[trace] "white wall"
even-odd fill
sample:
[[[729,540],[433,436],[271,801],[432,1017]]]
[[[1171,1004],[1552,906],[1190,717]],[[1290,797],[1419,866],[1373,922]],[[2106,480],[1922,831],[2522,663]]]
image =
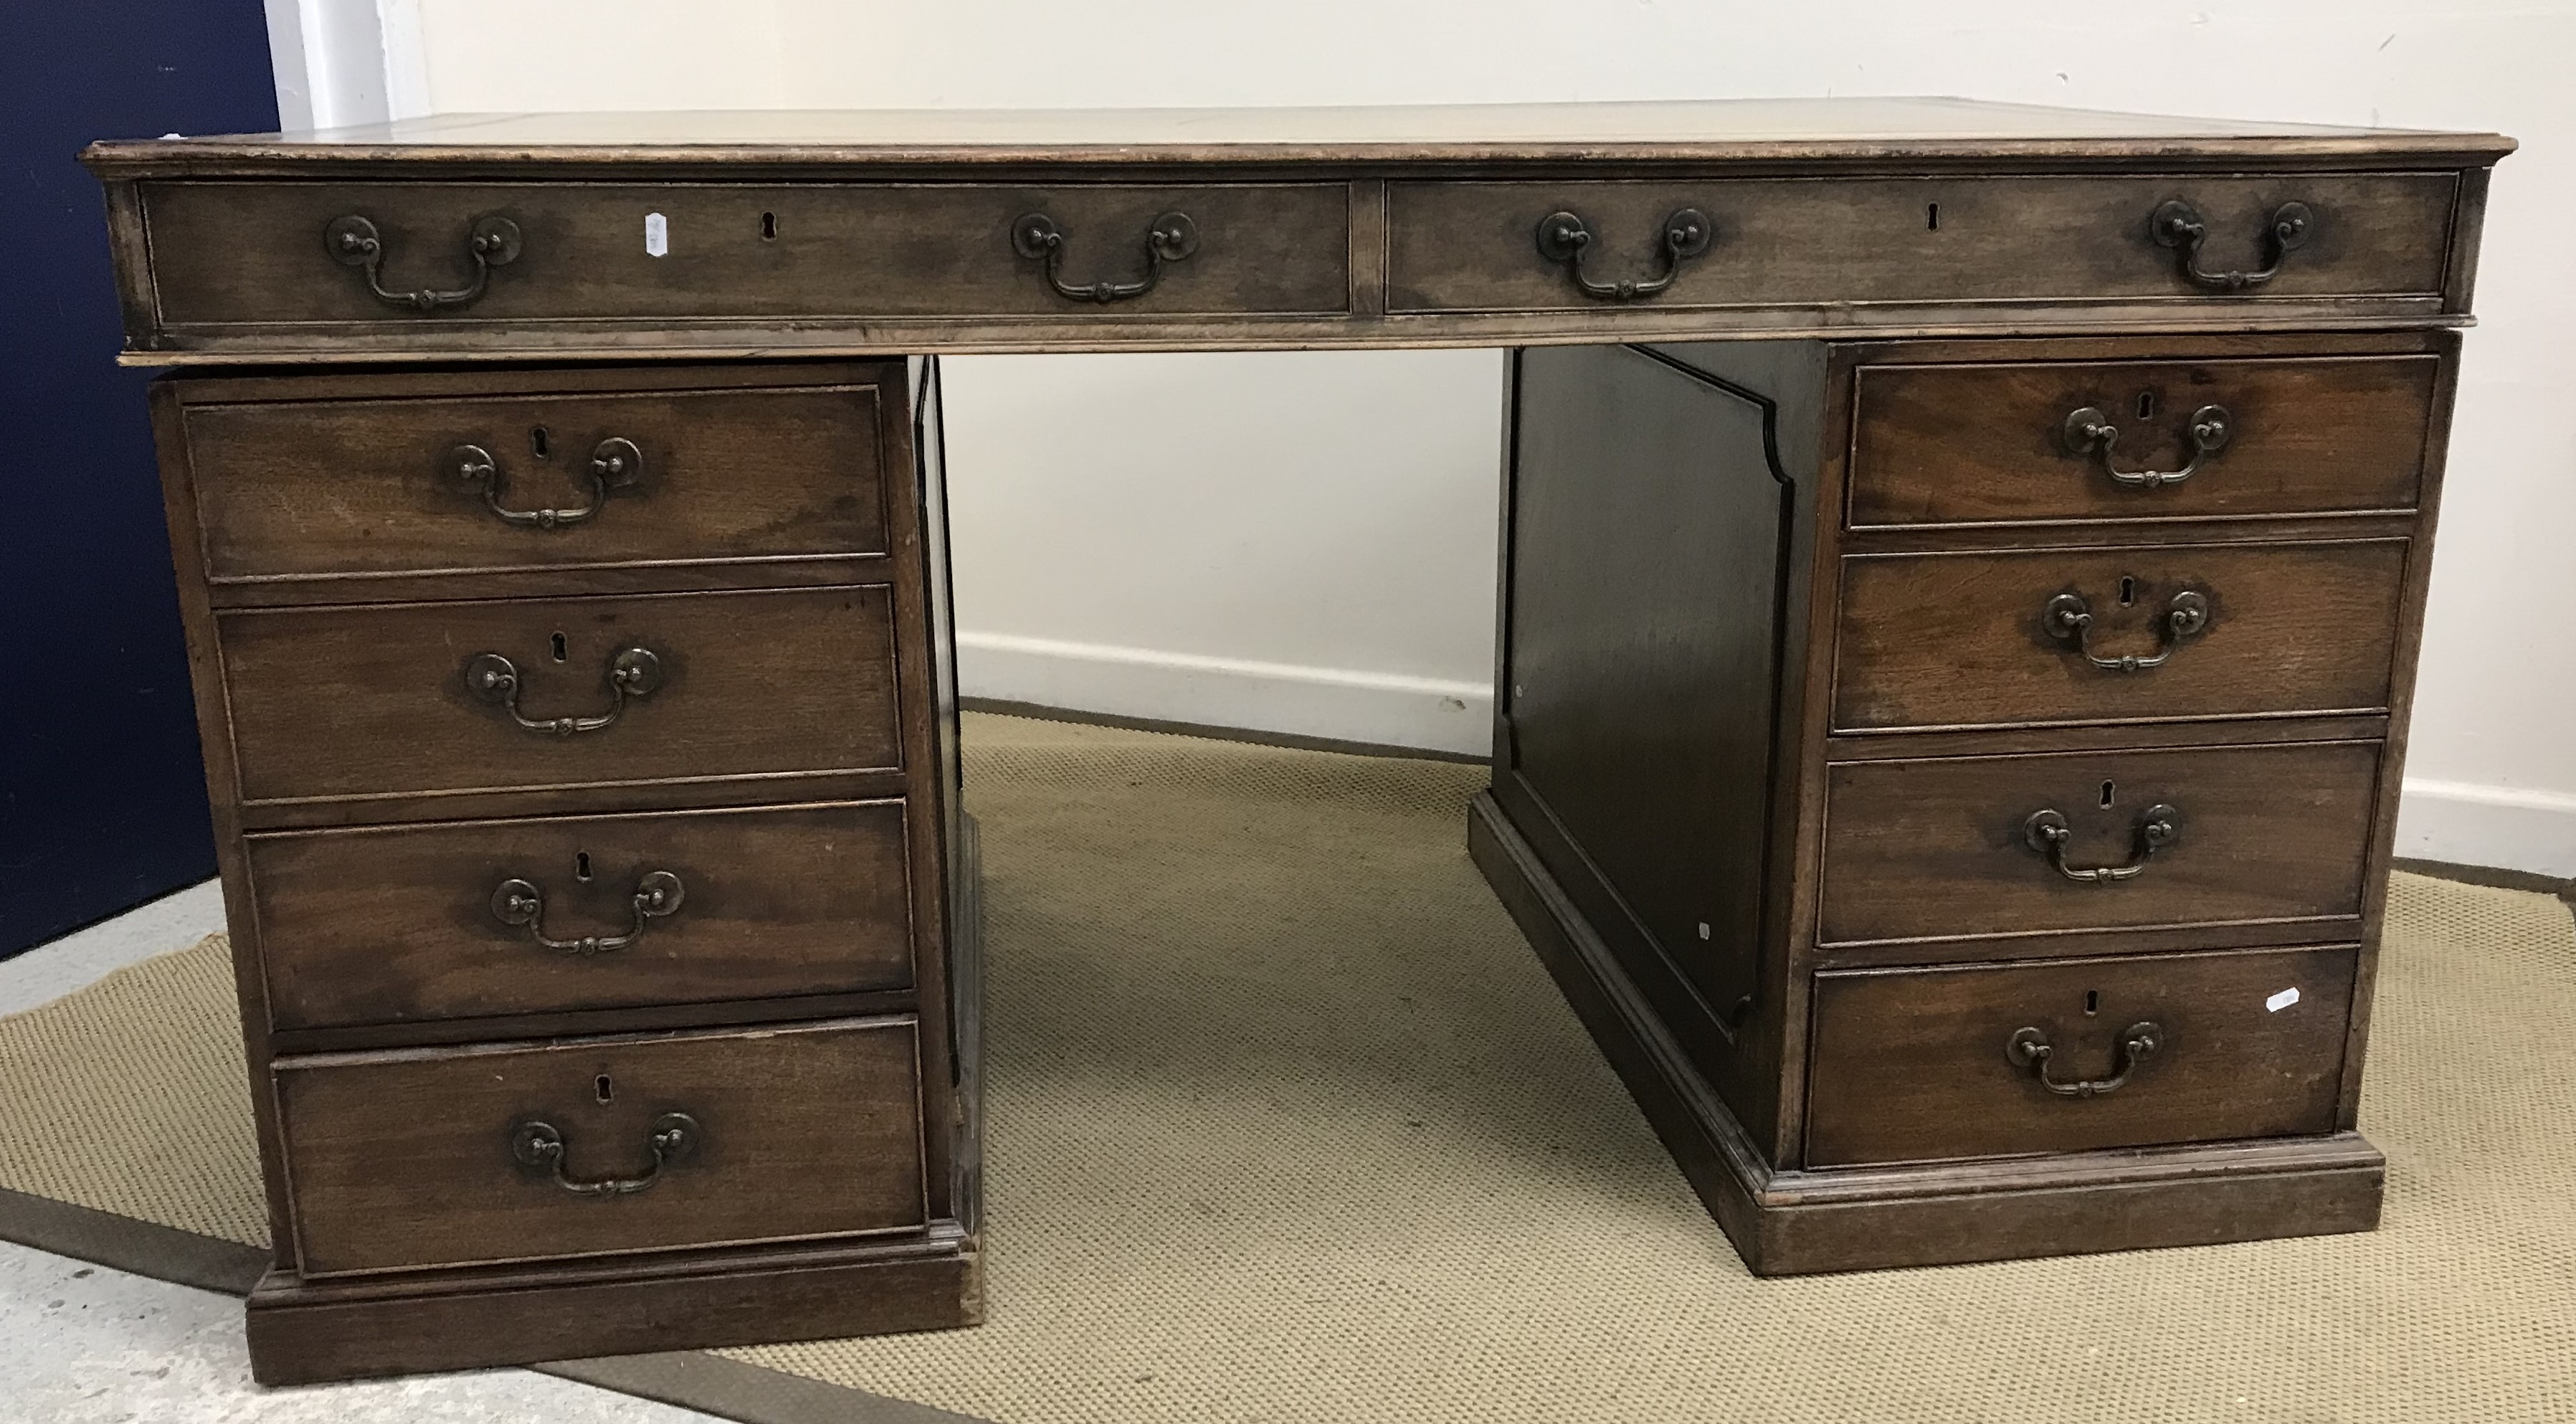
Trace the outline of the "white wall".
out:
[[[2576,2],[2356,0],[1992,0],[1975,7],[1884,0],[1814,0],[1798,6],[1647,0],[1312,0],[1255,6],[1212,0],[879,0],[270,0],[272,11],[339,12],[379,25],[382,104],[394,112],[733,107],[983,107],[1374,103],[1930,93],[2171,113],[2507,131],[2525,141],[2493,189],[2478,305],[2486,323],[2469,341],[2401,831],[2402,852],[2576,875],[2576,675],[2566,615],[2576,604],[2576,427],[2550,393],[2576,390],[2576,284],[2564,276],[2576,202]],[[961,606],[970,690],[1112,710],[1423,745],[1471,747],[1481,741],[1490,657],[1497,364],[1489,353],[957,359],[949,367]]]

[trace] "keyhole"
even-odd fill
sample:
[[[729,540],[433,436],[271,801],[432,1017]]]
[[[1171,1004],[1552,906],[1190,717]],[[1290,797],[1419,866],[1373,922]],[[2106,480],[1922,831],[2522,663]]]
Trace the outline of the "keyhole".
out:
[[[548,457],[549,443],[549,433],[546,427],[540,426],[532,428],[531,435],[532,451],[537,458],[543,459]]]
[[[591,880],[593,875],[591,860],[586,851],[576,853],[576,880],[584,882]],[[2109,802],[2106,795],[2105,806]]]
[[[2135,601],[2136,581],[2133,577],[2123,576],[2118,584],[2118,603],[2124,607],[2131,606]]]
[[[2106,810],[2114,805],[2115,787],[2113,781],[2107,780],[2101,784],[2100,795],[2100,806]]]
[[[558,630],[550,635],[550,647],[553,660],[564,663],[568,657],[568,646],[566,634]]]
[[[1935,231],[1939,230],[1940,222],[1939,204],[1935,203],[1927,205],[1927,230]]]
[[[765,211],[761,215],[760,222],[762,239],[775,241],[777,234],[777,222],[774,212]]]
[[[601,1074],[595,1080],[595,1096],[598,1103],[605,1105],[613,1102],[613,1085],[609,1075]]]
[[[2100,997],[2098,989],[2086,992],[2084,1012],[2087,1016],[2093,1016],[2098,1014],[2099,1001]],[[603,1078],[602,1083],[607,1081]]]
[[[2152,418],[2156,408],[2156,397],[2153,391],[2140,393],[2137,402],[2137,415],[2142,420]]]

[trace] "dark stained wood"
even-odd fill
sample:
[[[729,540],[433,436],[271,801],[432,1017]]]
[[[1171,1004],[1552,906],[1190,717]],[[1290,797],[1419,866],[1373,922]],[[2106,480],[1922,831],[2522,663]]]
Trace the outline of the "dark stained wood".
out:
[[[1231,162],[1267,165],[1362,159],[1393,164],[1530,161],[1581,162],[1809,160],[1917,165],[2020,159],[2060,166],[2149,159],[2214,167],[2281,159],[2334,168],[2373,158],[2422,165],[2466,157],[2494,160],[2515,150],[2502,135],[2186,117],[1921,96],[1365,106],[657,111],[438,114],[315,132],[96,143],[82,157],[103,171],[305,173],[399,161],[426,168],[500,159],[539,173],[556,161],[622,162],[656,175],[775,166],[830,170],[868,164],[995,168],[1036,163],[1079,170]]]
[[[2373,713],[2387,708],[2408,543],[2393,539],[2273,545],[2234,544],[2128,548],[2043,548],[2011,553],[1849,557],[1842,564],[1842,641],[1837,665],[1834,726],[1837,731],[2103,722],[2318,712]],[[2170,599],[2186,590],[2206,597],[2210,613],[2202,631],[2181,641],[2165,664],[2132,672],[2098,669],[2044,627],[2043,612],[2062,593],[2085,598],[2093,618],[2089,646],[2098,657],[2156,654]]]
[[[2378,1224],[2385,1159],[2352,1134],[1810,1171],[1773,1167],[1695,1069],[1671,1029],[1505,814],[1498,797],[1478,796],[1469,812],[1469,851],[1750,1271],[1763,1276],[1960,1263],[2371,1230]]]
[[[1808,1167],[1965,1158],[2331,1132],[2357,956],[2344,946],[2022,965],[1829,974],[1818,977],[1808,1096]],[[2124,1065],[2123,1036],[2138,1022],[2157,1026],[2156,1044],[2116,1090],[2084,1098],[2054,1095],[2005,1052],[2016,1031],[2036,1027],[2052,1049],[2046,1067],[2059,1083],[2110,1080]]]
[[[359,133],[99,146],[134,362],[277,362],[163,386],[156,405],[279,1261],[251,1306],[255,1367],[273,1381],[965,1323],[980,1317],[974,841],[962,810],[935,360],[884,352],[1530,344],[1509,369],[1495,783],[1470,820],[1470,847],[1753,1270],[1828,1271],[2367,1228],[2383,1164],[2352,1135],[2435,495],[2488,171],[2509,141],[1902,101],[1255,114],[448,116]],[[613,1052],[617,1072],[680,1073],[785,1161],[724,1160],[609,1203],[453,1184],[526,1181],[494,1139],[549,1065]],[[1946,1030],[2065,991],[2068,979],[2177,1007],[2172,1051],[2079,1121],[1975,1106],[2010,1066]],[[514,969],[535,946],[493,933],[484,881],[526,858],[592,857],[588,894],[549,888],[548,923],[619,929],[617,875],[686,851],[691,901],[622,955]],[[511,503],[574,503],[567,454],[646,411],[648,482],[584,527],[535,534],[438,492],[433,447],[507,427],[529,442]],[[474,303],[428,314],[380,302],[319,248],[322,223],[351,210],[379,224],[395,287],[452,284],[473,217],[509,214],[528,245]],[[2187,485],[2130,496],[2061,446],[2066,402],[2120,405],[2124,464],[2168,463],[2179,407],[2210,392],[2238,418],[2232,447]],[[462,694],[461,663],[486,647],[520,662],[537,716],[598,710],[607,655],[631,637],[661,653],[669,679],[602,734],[537,737]],[[1629,303],[1583,297],[1532,240],[1545,211],[1582,211],[1600,275],[1649,275],[1655,226],[1682,202],[1715,216],[1719,241],[1669,292]],[[1064,299],[1008,243],[1012,219],[1042,209],[1065,225],[1070,281],[1136,276],[1154,216],[1188,211],[1201,247],[1131,303]],[[2162,595],[2188,585],[2213,598],[2213,625],[2153,672],[2098,673],[2039,631],[2049,595],[2092,596],[2103,651],[2140,652]],[[2270,284],[2230,293],[2192,286],[2145,216],[2177,196],[2210,218],[2205,266],[2256,267],[2271,208],[2305,200],[2321,221]],[[2124,859],[2129,810],[2180,805],[2184,836],[2119,885],[2074,886],[2020,841],[2029,809],[2065,801],[2077,864]],[[2340,1033],[2228,1018],[2239,967],[2340,964]],[[863,1086],[766,1074],[750,1058],[893,1027]],[[2263,1064],[2251,1087],[2212,1080],[2213,1043]],[[849,1148],[849,1098],[889,1143]],[[643,251],[644,214],[669,221],[668,256]],[[1847,1107],[1928,1094],[1921,1113]]]
[[[2378,791],[2379,743],[2355,742],[2090,752],[1850,763],[1829,768],[1819,942],[1832,943],[2045,933],[2087,929],[2326,918],[2358,919]],[[2141,819],[2158,804],[2174,807],[2180,834],[2132,878],[2101,885],[2068,880],[2024,840],[2026,819],[2043,808],[2060,812],[2073,834],[2063,857],[2073,867],[2117,866],[2137,860]]]
[[[1855,179],[1824,185],[1802,180],[1709,179],[1661,182],[1399,183],[1391,185],[1390,311],[1581,309],[1600,306],[1536,248],[1535,229],[1552,211],[1574,211],[1595,235],[1585,263],[1596,281],[1651,280],[1663,271],[1659,237],[1668,214],[1693,207],[1713,219],[1715,240],[1653,304],[1715,307],[1923,301],[2169,300],[2197,305],[2214,299],[2180,275],[2175,252],[2150,240],[2148,216],[2168,198],[2190,200],[2210,226],[2204,268],[2257,268],[2268,260],[2257,245],[2281,203],[2304,200],[2319,214],[2315,240],[2297,250],[2255,302],[2291,297],[2436,294],[2441,290],[2456,181],[2450,174],[2229,177],[2159,176]]]
[[[2099,519],[2157,519],[2413,509],[2418,496],[2438,358],[2429,356],[2123,363],[2044,362],[1982,366],[1886,366],[1861,369],[1849,511],[1854,526]],[[2070,413],[2088,407],[2102,411],[2118,429],[2112,465],[2122,471],[2180,471],[2195,458],[2188,434],[2194,412],[2213,403],[2229,413],[2230,439],[2183,482],[2154,488],[2123,486],[2108,475],[2099,451],[2072,451],[2062,431]]]
[[[915,1023],[906,1017],[747,1030],[279,1060],[273,1070],[304,1278],[421,1267],[505,1263],[918,1229],[926,1224]],[[512,1131],[529,1119],[556,1126],[566,1145],[563,1171],[577,1180],[634,1179],[653,1172],[652,1123],[671,1111],[691,1115],[702,1129],[695,1151],[662,1167],[650,1188],[610,1197],[580,1196],[512,1157]]]
[[[896,769],[904,764],[897,719],[893,609],[887,588],[856,588],[588,599],[573,598],[229,612],[218,616],[243,801],[253,803],[510,789],[581,788],[661,780],[759,777],[827,770]],[[531,718],[600,715],[610,704],[609,669],[616,654],[632,644],[657,654],[666,680],[647,696],[628,698],[615,724],[566,737],[527,730],[465,688],[466,663],[487,650],[511,659],[522,679],[521,710]],[[554,661],[551,639],[564,635],[566,659]],[[756,782],[745,786],[743,800],[763,795]]]
[[[697,562],[886,552],[876,383],[821,380],[800,384],[784,370],[780,389],[552,392],[543,377],[497,376],[480,395],[442,398],[414,392],[401,377],[382,378],[370,397],[189,404],[184,417],[196,476],[209,576],[213,582],[672,561]],[[510,524],[491,511],[482,486],[459,480],[452,451],[469,444],[489,452],[500,470],[501,504],[511,510],[580,510],[592,505],[592,450],[611,437],[631,440],[642,453],[641,477],[611,493],[587,521],[551,528]],[[886,377],[893,367],[842,372]]]
[[[273,1272],[252,1292],[246,1315],[254,1378],[269,1386],[681,1349],[694,1349],[975,1325],[984,1319],[983,1261],[972,1240],[950,1234],[921,1243],[854,1242],[736,1252],[684,1264],[639,1259],[600,1270],[490,1275],[395,1294],[336,1282],[304,1284]]]
[[[1786,531],[1783,484],[1768,462],[1764,406],[1702,375],[1628,347],[1525,351],[1518,362],[1504,693],[1511,742],[1505,766],[1577,843],[1634,956],[1657,956],[1679,969],[1697,1003],[1673,1005],[1731,1039],[1753,1011],[1759,977],[1771,739],[1778,652],[1774,630]],[[1711,1063],[1731,1050],[1712,1043]]]
[[[159,322],[176,330],[323,322],[382,323],[402,312],[369,293],[360,270],[338,264],[324,248],[323,230],[340,215],[361,214],[375,223],[387,253],[382,279],[390,289],[459,288],[473,274],[464,243],[473,223],[486,215],[506,216],[522,229],[524,249],[471,305],[415,320],[479,331],[568,318],[673,323],[724,317],[794,319],[999,315],[1043,321],[1071,316],[1347,312],[1349,300],[1347,187],[1338,184],[1192,185],[782,185],[214,184],[166,181],[142,188],[154,256]],[[1109,307],[1060,295],[1012,245],[1013,222],[1031,212],[1053,216],[1066,234],[1063,279],[1075,285],[1143,278],[1146,231],[1165,212],[1185,213],[1198,228],[1198,251],[1165,267],[1152,291]],[[656,258],[646,248],[645,214],[659,212],[668,227],[668,253]]]
[[[437,824],[251,836],[247,848],[274,1028],[298,1029],[908,988],[912,943],[904,802]],[[493,911],[492,896],[505,880],[527,880],[544,898],[543,932],[555,941],[634,933],[632,898],[642,877],[656,871],[678,876],[684,895],[673,913],[650,920],[627,947],[594,955],[547,949]]]

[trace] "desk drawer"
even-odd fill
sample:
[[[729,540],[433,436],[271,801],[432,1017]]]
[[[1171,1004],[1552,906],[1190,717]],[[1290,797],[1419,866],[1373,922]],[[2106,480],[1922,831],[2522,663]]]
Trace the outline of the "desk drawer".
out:
[[[1534,183],[1399,182],[1390,186],[1389,310],[1571,310],[1621,306],[1724,307],[1929,302],[2205,301],[2247,305],[2278,298],[2435,297],[2445,275],[2455,178],[2447,173],[1837,179],[1731,179]],[[2188,203],[2206,230],[2198,261],[2204,275],[2267,267],[2280,252],[2268,236],[2275,214],[2295,202],[2309,213],[2304,235],[2269,281],[2244,289],[2186,274],[2186,247],[2159,242],[2150,219],[2172,201]],[[1570,258],[1541,250],[1540,227],[1556,212],[1572,213],[1591,236],[1580,255],[1584,278],[1607,290],[1591,295],[1576,284]],[[1713,230],[1703,252],[1672,262],[1664,234],[1676,213],[1702,213]],[[1669,289],[1620,299],[1617,282],[1655,282],[1675,272]]]
[[[1819,941],[1840,944],[2359,916],[2372,833],[2381,744],[2357,741],[1845,762],[1828,767]],[[2097,880],[2072,876],[2111,866],[2129,870],[2118,879]]]
[[[878,381],[892,382],[896,410],[903,400],[899,368],[865,365],[748,388],[729,372],[703,373],[729,388],[598,389],[615,375],[547,373],[485,378],[487,389],[459,393],[455,376],[381,378],[368,396],[186,404],[182,424],[210,583],[281,578],[886,553],[888,548]],[[630,378],[650,388],[687,380],[656,372]]]
[[[2409,543],[2400,538],[2268,544],[2247,543],[1846,557],[1832,722],[1838,732],[1922,727],[2103,722],[2315,712],[2372,712],[2387,708]]]
[[[2424,355],[2296,359],[1864,367],[1858,373],[1849,520],[1854,527],[2057,520],[2116,520],[2412,510],[2419,498],[2440,362]]]
[[[272,1072],[304,1276],[527,1261],[901,1231],[926,1224],[916,1027],[909,1018],[841,1021],[783,1028],[279,1060]]]
[[[1816,978],[1806,1161],[1812,1167],[2042,1153],[2332,1132],[2356,974],[2356,950],[2340,946],[1984,967],[1826,974]]]
[[[732,318],[1003,317],[1347,312],[1349,305],[1348,185],[1005,185],[467,184],[150,181],[142,186],[158,325],[171,330],[225,330],[297,323],[434,326],[551,321]],[[1063,238],[1055,275],[1065,287],[1152,281],[1150,289],[1104,302],[1051,284],[1044,248],[1017,237],[1016,225],[1030,214],[1046,216]],[[363,252],[338,245],[351,217],[364,219],[381,255],[371,286]],[[1185,217],[1186,237],[1149,259],[1149,235],[1168,213]],[[478,238],[507,262],[494,266],[472,248]],[[409,293],[447,293],[422,307]]]
[[[241,796],[246,804],[611,787],[678,780],[772,779],[836,771],[892,770],[901,767],[891,591],[881,585],[813,589],[228,611],[217,617]]]
[[[448,823],[254,835],[246,839],[248,870],[272,1028],[307,1029],[569,1010],[610,1009],[906,988],[912,982],[911,893],[903,800],[791,807]]]

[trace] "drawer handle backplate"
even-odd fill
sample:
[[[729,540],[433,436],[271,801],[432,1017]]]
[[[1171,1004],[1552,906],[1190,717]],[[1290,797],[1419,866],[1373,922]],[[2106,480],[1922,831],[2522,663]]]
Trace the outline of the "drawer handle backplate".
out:
[[[1569,211],[1558,211],[1541,220],[1536,231],[1536,250],[1548,261],[1565,266],[1575,286],[1587,296],[1603,300],[1630,301],[1655,295],[1670,287],[1686,262],[1707,252],[1713,242],[1714,224],[1705,213],[1692,207],[1675,210],[1664,222],[1660,242],[1665,264],[1662,276],[1646,281],[1599,282],[1586,274],[1583,259],[1594,238],[1583,218]]]
[[[686,1113],[672,1112],[659,1115],[651,1125],[647,1141],[654,1163],[643,1174],[633,1177],[575,1178],[566,1171],[567,1141],[561,1130],[543,1120],[523,1120],[511,1129],[511,1148],[514,1159],[528,1167],[548,1170],[555,1185],[577,1195],[606,1198],[645,1191],[659,1180],[666,1167],[694,1153],[704,1132],[695,1119]]]
[[[509,658],[494,652],[479,653],[466,662],[463,672],[466,688],[480,700],[502,707],[519,726],[529,731],[564,736],[600,730],[616,722],[631,697],[645,697],[661,685],[663,677],[660,659],[648,649],[634,645],[615,653],[608,671],[611,704],[604,713],[586,716],[530,718],[518,706],[523,678]]]
[[[2196,591],[2182,589],[2169,598],[2164,614],[2157,620],[2160,631],[2159,651],[2150,655],[2126,654],[2107,658],[2092,651],[2088,640],[2094,621],[2087,599],[2076,593],[2063,593],[2052,597],[2042,612],[2045,633],[2101,670],[2128,673],[2159,667],[2171,658],[2182,642],[2204,631],[2212,618],[2209,597]]]
[[[672,872],[657,870],[641,876],[631,897],[632,928],[624,934],[560,939],[548,936],[543,929],[544,892],[537,884],[522,878],[509,878],[496,887],[489,901],[493,915],[505,925],[525,928],[532,941],[549,950],[583,956],[614,952],[628,947],[644,934],[650,920],[672,915],[681,907],[685,894],[683,882]]]
[[[510,264],[520,255],[523,240],[517,224],[502,216],[486,216],[475,221],[468,234],[467,252],[474,265],[474,274],[467,286],[446,292],[426,288],[409,291],[391,290],[382,283],[381,270],[386,254],[376,226],[364,216],[353,214],[334,219],[325,229],[326,248],[333,258],[344,265],[362,268],[371,292],[385,303],[423,312],[468,304],[485,292],[492,269]]]
[[[2208,226],[2194,206],[2178,198],[2160,204],[2148,220],[2151,237],[2160,245],[2178,250],[2182,275],[2200,287],[2222,292],[2241,292],[2270,282],[2282,269],[2288,254],[2306,243],[2315,229],[2315,215],[2305,203],[2287,202],[2278,208],[2271,219],[2267,233],[2269,264],[2260,270],[2211,272],[2200,267],[2200,252],[2208,234]]]
[[[2142,1061],[2157,1051],[2164,1031],[2154,1022],[2140,1021],[2123,1031],[2121,1048],[2113,1076],[2097,1080],[2060,1081],[2049,1077],[2048,1065],[2054,1049],[2043,1032],[2037,1027],[2018,1028],[2007,1041],[2006,1056],[2015,1065],[2029,1070],[2035,1080],[2054,1095],[2080,1099],[2106,1095],[2124,1086]]]
[[[2062,428],[2067,448],[2079,455],[2098,450],[2103,468],[2114,482],[2128,488],[2152,489],[2184,482],[2196,473],[2227,444],[2232,434],[2230,414],[2225,408],[2213,404],[2200,407],[2192,413],[2187,431],[2193,450],[2192,458],[2179,470],[2167,471],[2146,470],[2124,471],[2116,467],[2112,453],[2121,433],[2101,408],[2086,406],[2069,413]]]
[[[494,456],[482,446],[463,443],[448,453],[453,476],[464,485],[479,489],[484,502],[495,515],[509,525],[551,530],[587,521],[598,514],[611,492],[633,486],[641,478],[643,459],[639,446],[625,437],[608,437],[593,448],[587,474],[590,490],[589,504],[581,508],[516,510],[502,503],[502,473]]]
[[[1042,262],[1045,277],[1058,294],[1070,300],[1104,304],[1139,297],[1155,288],[1165,264],[1187,260],[1199,247],[1194,223],[1184,212],[1168,212],[1154,219],[1144,238],[1146,269],[1142,279],[1124,283],[1105,280],[1087,285],[1067,283],[1062,277],[1061,268],[1067,236],[1060,223],[1045,213],[1027,213],[1012,225],[1012,245],[1021,258]]]
[[[2077,868],[2066,863],[2065,851],[2074,834],[2067,816],[2051,807],[2030,814],[2023,826],[2024,843],[2045,857],[2064,878],[2079,883],[2102,885],[2139,876],[2154,853],[2178,841],[2180,812],[2171,805],[2157,804],[2145,810],[2135,831],[2135,854],[2126,864]]]

